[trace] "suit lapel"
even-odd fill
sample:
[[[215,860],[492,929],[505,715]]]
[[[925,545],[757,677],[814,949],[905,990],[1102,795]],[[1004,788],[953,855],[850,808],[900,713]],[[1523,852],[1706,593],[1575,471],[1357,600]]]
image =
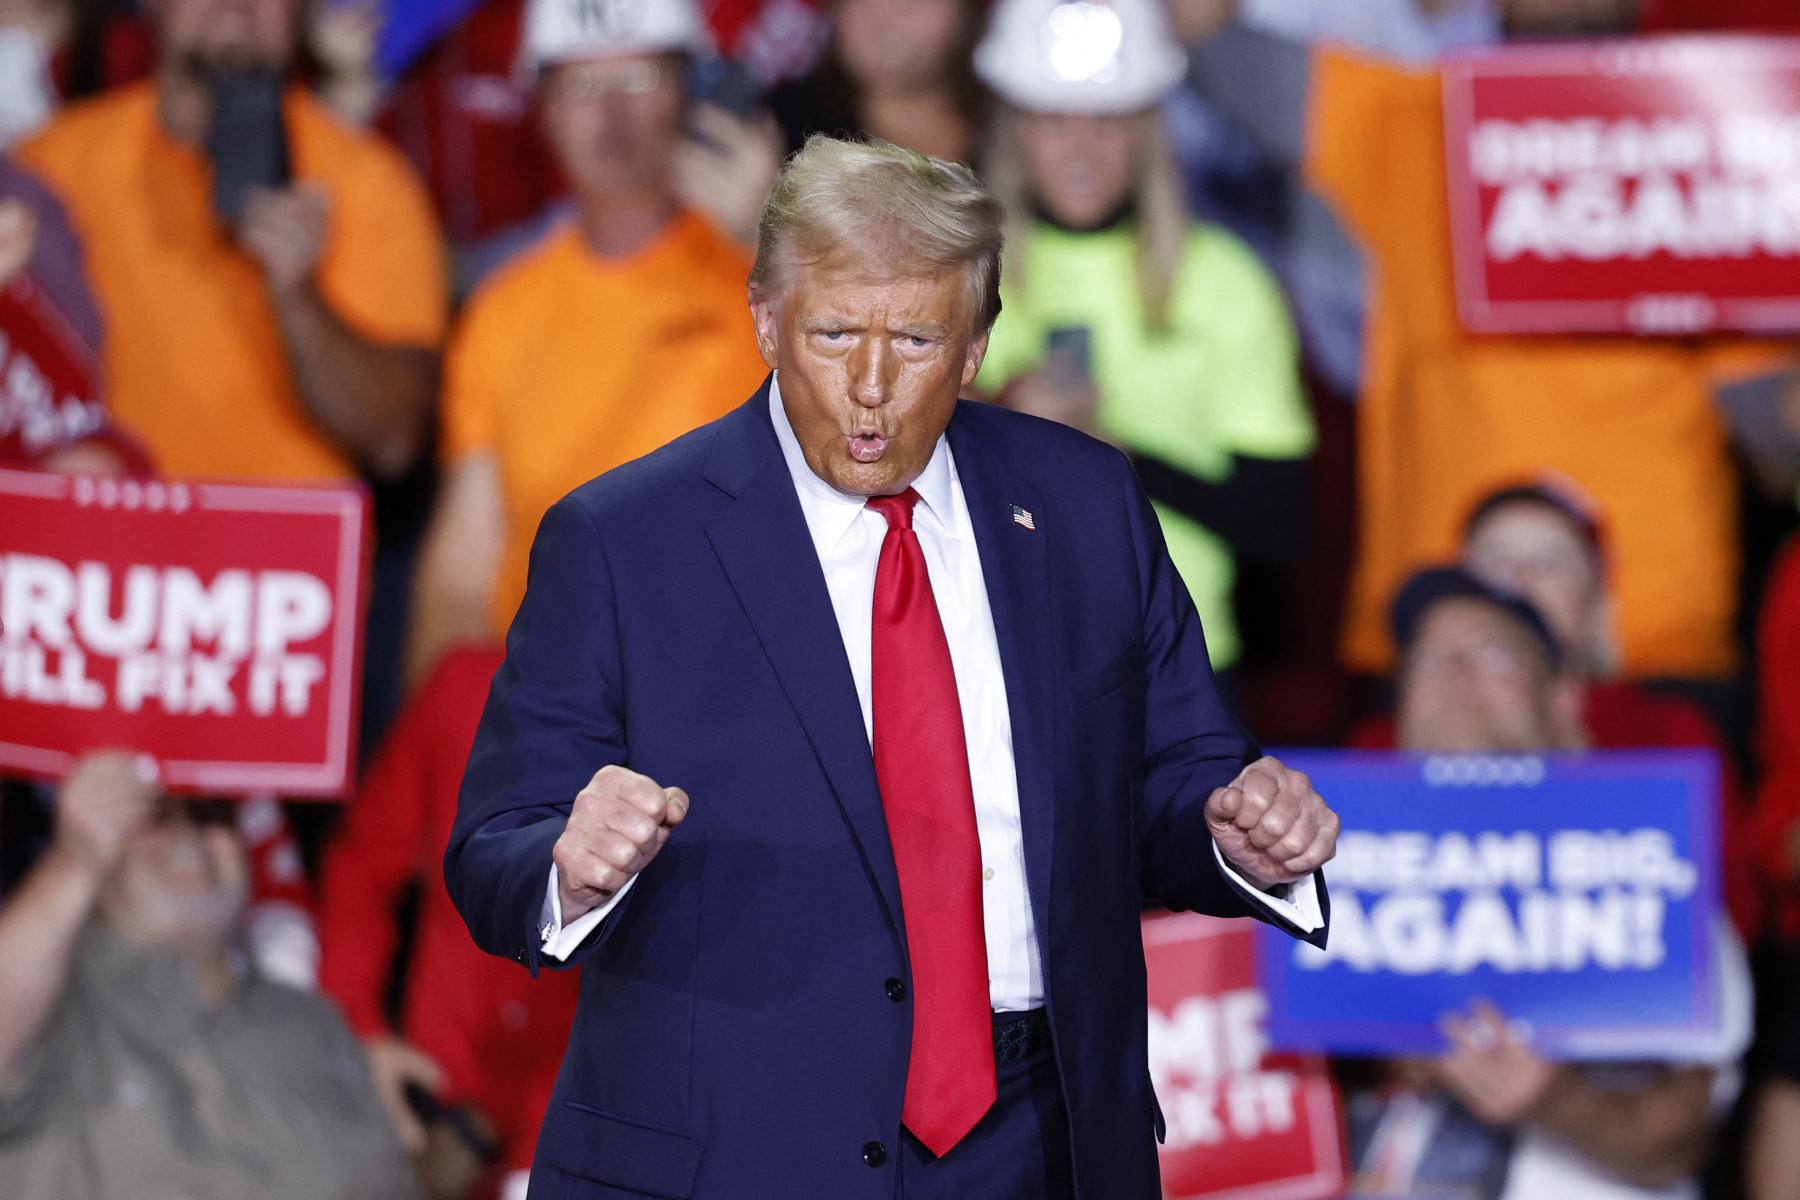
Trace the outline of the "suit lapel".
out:
[[[996,635],[1012,730],[1028,888],[1040,945],[1048,939],[1054,821],[1054,781],[1051,769],[1055,695],[1048,545],[1053,514],[1047,511],[1041,493],[1011,467],[991,438],[984,438],[976,422],[954,418],[949,430],[950,442],[975,534]],[[1037,528],[1029,529],[1014,519],[1016,505]],[[959,418],[971,402],[959,404]]]
[[[736,499],[708,528],[709,539],[827,778],[882,901],[890,927],[900,938],[900,894],[888,831],[859,702],[826,583],[794,487],[767,416],[767,386],[727,420],[716,444],[706,477]]]

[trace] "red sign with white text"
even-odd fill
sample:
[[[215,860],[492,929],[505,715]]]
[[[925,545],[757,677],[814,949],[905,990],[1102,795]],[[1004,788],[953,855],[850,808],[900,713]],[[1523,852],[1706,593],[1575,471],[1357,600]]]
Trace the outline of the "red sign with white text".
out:
[[[1675,335],[1719,330],[1800,332],[1800,39],[1695,37],[1496,48],[1455,55],[1442,68],[1457,301],[1465,327],[1476,333],[1622,332]]]
[[[1345,1159],[1337,1095],[1322,1058],[1269,1052],[1264,1027],[1267,1002],[1256,982],[1252,922],[1191,914],[1149,916],[1142,922],[1149,997],[1149,1053],[1152,1077],[1168,1130],[1160,1152],[1164,1195],[1172,1200],[1316,1200],[1341,1194],[1345,1185]]]
[[[0,769],[57,777],[84,751],[119,745],[152,754],[171,790],[220,794],[272,791],[290,795],[341,796],[352,780],[368,514],[365,494],[351,487],[280,487],[103,479],[0,470]]]

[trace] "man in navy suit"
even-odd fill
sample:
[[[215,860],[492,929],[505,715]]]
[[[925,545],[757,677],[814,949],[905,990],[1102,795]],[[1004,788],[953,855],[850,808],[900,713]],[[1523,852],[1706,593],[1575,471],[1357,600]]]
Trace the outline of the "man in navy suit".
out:
[[[1168,558],[1152,510],[1120,452],[1063,426],[957,399],[979,368],[998,303],[1001,211],[968,170],[893,147],[816,138],[788,164],[768,201],[749,295],[770,382],[734,413],[580,488],[546,514],[533,549],[530,577],[469,763],[445,869],[450,892],[480,945],[527,965],[581,965],[581,1002],[531,1174],[532,1198],[1151,1200],[1159,1195],[1139,916],[1143,903],[1262,918],[1322,945],[1329,911],[1319,869],[1334,851],[1338,822],[1304,777],[1259,753],[1219,701],[1196,613]]]

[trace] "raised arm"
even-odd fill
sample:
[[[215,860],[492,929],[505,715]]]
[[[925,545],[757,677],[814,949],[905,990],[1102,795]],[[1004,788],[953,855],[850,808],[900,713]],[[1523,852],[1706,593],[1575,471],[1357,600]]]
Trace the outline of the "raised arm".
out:
[[[153,771],[128,753],[106,752],[84,758],[66,778],[58,795],[55,834],[50,848],[0,911],[0,1081],[10,1081],[24,1052],[49,1021],[66,985],[78,936],[90,916],[131,835],[150,820],[159,796]]]
[[[467,454],[448,467],[436,498],[415,571],[404,672],[409,693],[422,685],[445,653],[460,644],[489,644],[495,639],[491,603],[505,551],[506,527],[503,490],[497,456],[489,449]]]
[[[572,954],[543,955],[542,925],[555,897],[553,926],[568,923],[617,901],[604,920],[630,902],[625,886],[652,860],[687,811],[687,796],[627,769],[622,704],[624,686],[614,596],[600,532],[577,498],[568,497],[549,510],[533,545],[527,592],[508,637],[507,661],[495,677],[463,783],[457,820],[444,863],[448,890],[481,948],[537,970],[541,962],[574,962]]]
[[[434,347],[376,340],[364,335],[331,304],[317,276],[324,258],[331,217],[329,196],[317,187],[303,184],[281,189],[257,189],[251,193],[237,237],[260,264],[296,389],[306,410],[323,431],[374,476],[395,479],[413,465],[423,448],[438,374],[438,355]],[[394,230],[391,236],[403,239],[404,231]]]
[[[1302,774],[1264,756],[1224,705],[1212,674],[1199,618],[1166,550],[1158,522],[1146,496],[1126,469],[1124,486],[1144,608],[1144,644],[1147,672],[1145,778],[1140,844],[1144,898],[1169,908],[1232,916],[1253,915],[1323,945],[1328,918],[1325,890],[1318,870],[1334,853],[1338,822]]]

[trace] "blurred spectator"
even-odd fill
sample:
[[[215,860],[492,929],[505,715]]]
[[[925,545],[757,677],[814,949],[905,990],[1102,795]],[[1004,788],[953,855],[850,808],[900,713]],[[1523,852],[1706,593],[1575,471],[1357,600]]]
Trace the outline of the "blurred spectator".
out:
[[[383,12],[380,0],[305,0],[305,46],[309,54],[313,88],[321,100],[343,120],[358,127],[370,123],[384,97],[384,85],[379,73],[377,55]]]
[[[972,68],[972,52],[982,33],[987,4],[982,0],[834,0],[825,55],[809,75],[775,90],[770,103],[786,134],[789,152],[796,151],[813,132],[840,136],[867,133],[932,156],[970,162],[980,149],[990,97]]]
[[[108,422],[103,400],[101,362],[102,328],[98,309],[87,285],[82,252],[60,204],[38,181],[6,159],[0,159],[0,467],[35,467],[104,475],[143,470],[148,466],[142,451]]]
[[[1439,567],[1416,573],[1399,592],[1390,611],[1393,635],[1402,652],[1397,681],[1397,748],[1416,753],[1525,753],[1586,748],[1580,722],[1581,687],[1566,669],[1566,653],[1547,620],[1527,600],[1490,586],[1459,567]]]
[[[399,718],[327,854],[322,884],[323,986],[341,1005],[352,1026],[364,1039],[382,1096],[415,1154],[428,1152],[429,1131],[407,1104],[403,1088],[410,1082],[434,1092],[442,1109],[470,1111],[493,1132],[502,1166],[512,1173],[528,1172],[541,1120],[558,1070],[578,992],[578,976],[554,972],[534,980],[512,963],[483,954],[471,941],[445,890],[441,861],[455,815],[460,780],[491,679],[503,658],[498,651],[466,649],[448,653]],[[396,947],[401,939],[398,908],[409,886],[420,888],[396,1023],[383,1003],[392,990]]]
[[[565,189],[543,135],[532,78],[521,67],[526,0],[484,0],[405,68],[389,89],[376,117],[376,127],[401,149],[427,184],[453,251],[455,294],[463,297],[491,270],[535,238]],[[823,30],[822,16],[807,0],[708,0],[705,13],[722,56],[744,65],[752,79],[765,83],[789,76],[813,62]],[[727,125],[727,145],[747,144],[766,157],[766,138],[761,130],[742,131]],[[752,238],[755,213],[740,206],[735,233]],[[713,180],[697,178],[690,199],[698,205],[710,198],[702,193]],[[701,142],[692,158],[703,165],[718,148]],[[628,19],[634,8],[624,5],[608,19]]]
[[[1715,1120],[1739,1087],[1734,1065],[1750,1038],[1751,986],[1741,946],[1722,920],[1717,935],[1725,1035],[1709,1062],[1556,1064],[1540,1058],[1524,1035],[1488,1004],[1445,1019],[1451,1051],[1433,1063],[1387,1063],[1387,1088],[1349,1100],[1357,1195],[1463,1196],[1520,1200],[1699,1196],[1694,1176],[1709,1150]],[[1401,590],[1392,609],[1393,633],[1401,653],[1398,684],[1401,746],[1415,753],[1529,753],[1578,746],[1580,687],[1559,668],[1563,648],[1543,617],[1525,601],[1494,590],[1458,568],[1440,568],[1416,574]]]
[[[373,138],[345,126],[297,85],[276,96],[264,82],[287,70],[294,57],[299,0],[168,0],[155,8],[162,51],[155,81],[126,87],[67,111],[18,152],[60,195],[87,250],[89,270],[107,327],[105,364],[111,411],[169,473],[276,479],[345,477],[361,467],[378,476],[397,476],[423,448],[445,306],[441,253],[425,196],[396,154]]]
[[[707,0],[707,16],[721,53],[746,67],[764,85],[800,75],[814,65],[827,34],[826,14],[820,11],[830,0]]]
[[[1159,516],[1173,558],[1200,612],[1215,670],[1229,670],[1240,652],[1232,606],[1235,555],[1287,561],[1303,549],[1308,511],[1306,459],[1315,435],[1299,381],[1293,331],[1278,286],[1249,250],[1223,229],[1189,220],[1155,105],[1181,79],[1186,64],[1154,0],[1064,9],[1076,18],[1050,21],[1056,0],[1002,0],[976,59],[983,77],[1004,103],[985,160],[988,175],[1009,216],[1002,306],[978,385],[1014,408],[1090,430],[1129,451]]]
[[[1226,23],[1237,0],[1169,0],[1179,39],[1199,46],[1194,59],[1195,80],[1209,96],[1226,92],[1231,98],[1209,102],[1191,88],[1177,93],[1171,106],[1172,125],[1183,131],[1176,150],[1211,208],[1273,259],[1291,298],[1311,369],[1336,397],[1349,400],[1359,392],[1368,289],[1361,251],[1329,207],[1301,178],[1303,123],[1265,119],[1247,129],[1228,118],[1246,103],[1267,99],[1267,83],[1241,71],[1232,53],[1234,36],[1212,37]],[[1446,50],[1492,42],[1499,34],[1499,21],[1489,0],[1297,0],[1242,0],[1244,24],[1304,44],[1326,42],[1405,63],[1428,65]],[[1255,181],[1258,168],[1276,176],[1275,196],[1257,190],[1240,199],[1226,188],[1242,189],[1244,176]],[[1235,134],[1250,133],[1263,161],[1244,164]],[[1292,142],[1272,145],[1262,140],[1275,133],[1292,134]]]
[[[118,0],[0,0],[0,151],[42,126],[63,101],[81,98],[149,75],[154,65],[154,42],[146,24]]]
[[[234,945],[247,887],[243,848],[229,827],[198,823],[195,807],[161,801],[150,770],[126,754],[111,753],[84,759],[61,786],[53,846],[0,911],[0,1191],[9,1196],[134,1200],[153,1194],[212,1200],[272,1197],[399,1200],[416,1194],[407,1162],[381,1110],[360,1048],[326,1001],[258,976]]]
[[[1589,500],[1566,481],[1545,480],[1501,488],[1479,500],[1464,527],[1461,566],[1487,586],[1526,599],[1544,619],[1559,645],[1562,676],[1579,686],[1576,723],[1578,748],[1700,748],[1711,752],[1720,766],[1720,823],[1726,899],[1738,929],[1752,940],[1763,925],[1764,893],[1755,870],[1750,811],[1736,763],[1718,728],[1700,707],[1689,700],[1611,677],[1616,657],[1608,574],[1609,555],[1603,529]],[[1384,715],[1365,720],[1350,736],[1352,745],[1384,750],[1398,743],[1394,719]]]
[[[376,127],[402,150],[429,188],[453,253],[455,293],[462,297],[493,267],[538,233],[547,209],[563,189],[544,139],[531,80],[519,69],[526,0],[487,0],[444,35],[395,80],[376,119]]]
[[[1759,1098],[1747,1149],[1747,1189],[1750,1200],[1789,1200],[1800,1193],[1800,1104],[1800,975],[1800,679],[1794,667],[1800,663],[1800,539],[1789,542],[1775,568],[1764,598],[1758,639],[1759,753],[1763,773],[1757,801],[1756,844],[1763,873],[1774,886],[1774,935],[1766,984],[1775,994],[1767,1010],[1777,1017],[1763,1030],[1764,1057],[1772,1076]]]
[[[749,256],[712,222],[682,205],[674,179],[683,143],[682,55],[703,32],[691,1],[600,10],[642,14],[646,22],[584,28],[574,19],[581,0],[534,0],[528,49],[537,68],[547,135],[575,193],[576,213],[483,285],[469,304],[449,359],[443,403],[445,478],[418,566],[408,677],[419,681],[447,646],[495,641],[510,621],[524,589],[527,556],[540,517],[560,496],[594,475],[650,451],[742,402],[765,373],[751,333],[744,292]],[[772,146],[752,179],[734,181],[733,188],[759,201],[776,158]]]
[[[1307,181],[1329,201],[1362,245],[1374,286],[1360,400],[1360,547],[1344,649],[1352,666],[1379,671],[1391,654],[1379,617],[1397,582],[1416,565],[1451,555],[1463,516],[1477,497],[1511,480],[1552,469],[1574,479],[1595,497],[1612,539],[1622,666],[1629,675],[1717,678],[1732,670],[1737,554],[1736,477],[1715,393],[1722,385],[1769,371],[1787,356],[1769,343],[1709,343],[1617,337],[1477,337],[1462,330],[1453,297],[1441,92],[1437,76],[1329,47],[1310,53],[1301,45],[1240,30],[1201,66],[1231,61],[1236,87],[1201,85],[1240,122],[1261,130],[1265,144],[1302,149]],[[1509,34],[1620,32],[1632,6],[1619,0],[1507,0],[1498,7]]]

